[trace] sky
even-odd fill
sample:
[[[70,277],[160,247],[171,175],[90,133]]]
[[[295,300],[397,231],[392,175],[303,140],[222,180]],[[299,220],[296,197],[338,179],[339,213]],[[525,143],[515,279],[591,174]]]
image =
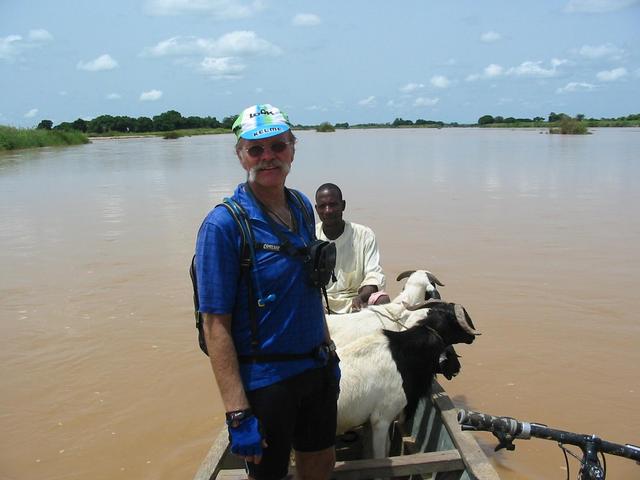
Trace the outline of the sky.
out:
[[[214,116],[220,120],[256,103],[270,103],[286,111],[294,124],[391,122],[396,118],[471,123],[486,114],[520,118],[547,117],[550,112],[599,118],[640,113],[640,0],[541,0],[531,1],[339,0],[318,1],[298,0],[0,0],[0,124],[32,128],[45,118],[57,123],[102,115],[153,116],[172,109],[186,116]]]

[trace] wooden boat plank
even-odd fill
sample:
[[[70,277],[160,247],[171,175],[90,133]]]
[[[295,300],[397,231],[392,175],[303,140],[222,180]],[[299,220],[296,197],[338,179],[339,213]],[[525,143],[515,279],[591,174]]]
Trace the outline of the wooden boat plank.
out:
[[[215,479],[222,466],[222,459],[228,454],[229,445],[227,428],[223,428],[218,435],[194,477],[194,480],[208,480]]]
[[[434,381],[432,393],[432,401],[435,407],[439,410],[442,421],[450,436],[455,446],[461,454],[468,473],[471,478],[476,478],[484,480],[499,480],[499,476],[493,467],[475,439],[469,432],[462,431],[457,420],[457,410],[449,397],[440,385]]]
[[[437,472],[461,470],[465,467],[459,453],[455,449],[446,451],[430,452],[376,459],[353,460],[342,462],[336,462],[333,478],[340,480],[355,480],[379,477],[389,477]]]

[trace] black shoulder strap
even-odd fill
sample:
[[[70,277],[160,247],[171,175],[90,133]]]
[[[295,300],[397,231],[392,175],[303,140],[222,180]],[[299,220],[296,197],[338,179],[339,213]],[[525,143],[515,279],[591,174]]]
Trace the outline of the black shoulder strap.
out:
[[[252,333],[252,346],[255,350],[258,345],[258,338],[257,315],[256,309],[257,303],[250,272],[252,263],[252,257],[250,253],[249,243],[253,241],[253,237],[246,211],[236,202],[231,199],[224,199],[223,203],[216,205],[216,208],[220,206],[225,207],[237,225],[240,231],[242,243],[240,265],[240,282],[244,276],[247,284],[249,316]],[[203,316],[199,309],[199,303],[196,268],[196,258],[194,254],[189,270],[193,289],[194,312],[200,349],[208,356],[208,351],[204,335],[203,320]]]
[[[258,332],[257,306],[258,300],[255,293],[251,276],[251,268],[255,260],[252,246],[256,244],[248,215],[246,211],[241,205],[230,198],[225,198],[222,204],[228,211],[239,227],[242,237],[242,255],[240,264],[241,272],[241,277],[245,277],[247,286],[248,298],[248,305],[251,334],[251,344],[253,350],[257,350],[259,345]]]
[[[209,354],[204,336],[203,325],[203,319],[202,314],[199,310],[199,302],[196,271],[195,256],[194,254],[189,270],[190,276],[192,282],[193,292],[194,311],[196,326],[197,331],[198,329],[198,341],[200,349],[207,355]]]
[[[295,201],[302,212],[304,217],[307,228],[312,240],[316,240],[315,230],[315,226],[313,218],[313,213],[309,211],[301,195],[297,190],[293,189],[285,189]]]

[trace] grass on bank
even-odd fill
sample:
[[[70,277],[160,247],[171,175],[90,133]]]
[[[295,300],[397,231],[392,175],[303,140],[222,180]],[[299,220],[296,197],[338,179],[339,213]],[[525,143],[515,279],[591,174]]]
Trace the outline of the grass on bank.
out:
[[[42,147],[49,146],[60,146],[84,144],[89,143],[88,137],[80,131],[69,131],[38,129],[29,129],[9,127],[0,125],[0,151]]]
[[[185,136],[207,135],[214,134],[226,134],[231,133],[231,129],[221,128],[196,128],[194,129],[184,129],[168,131],[136,132],[128,132],[110,131],[99,133],[91,132],[88,136],[97,138],[106,137],[130,137],[134,136],[139,137],[160,137],[173,139]]]

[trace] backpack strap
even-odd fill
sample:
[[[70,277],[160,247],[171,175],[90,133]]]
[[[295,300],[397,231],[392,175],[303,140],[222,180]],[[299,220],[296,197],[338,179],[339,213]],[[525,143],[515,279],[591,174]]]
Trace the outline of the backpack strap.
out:
[[[304,202],[300,192],[294,189],[285,189],[289,194],[295,201],[302,212],[305,220],[306,225],[312,241],[316,239],[315,230],[315,226],[313,218],[313,213],[309,211],[309,210]]]
[[[254,287],[251,277],[251,267],[256,264],[254,247],[255,241],[247,212],[241,205],[230,198],[224,198],[222,205],[226,208],[239,227],[241,232],[243,245],[241,261],[240,265],[241,269],[241,277],[244,276],[247,284],[248,300],[249,320],[251,332],[251,342],[252,350],[257,350],[259,345],[258,334],[258,321],[257,306],[263,307],[265,304],[259,286],[257,282],[258,297],[256,298]]]
[[[198,329],[198,340],[199,346],[203,353],[208,355],[208,351],[204,335],[203,326],[203,318],[202,314],[199,310],[199,302],[196,271],[195,258],[196,258],[194,254],[189,270],[190,276],[192,282],[193,292],[194,311],[196,326],[197,331]]]

